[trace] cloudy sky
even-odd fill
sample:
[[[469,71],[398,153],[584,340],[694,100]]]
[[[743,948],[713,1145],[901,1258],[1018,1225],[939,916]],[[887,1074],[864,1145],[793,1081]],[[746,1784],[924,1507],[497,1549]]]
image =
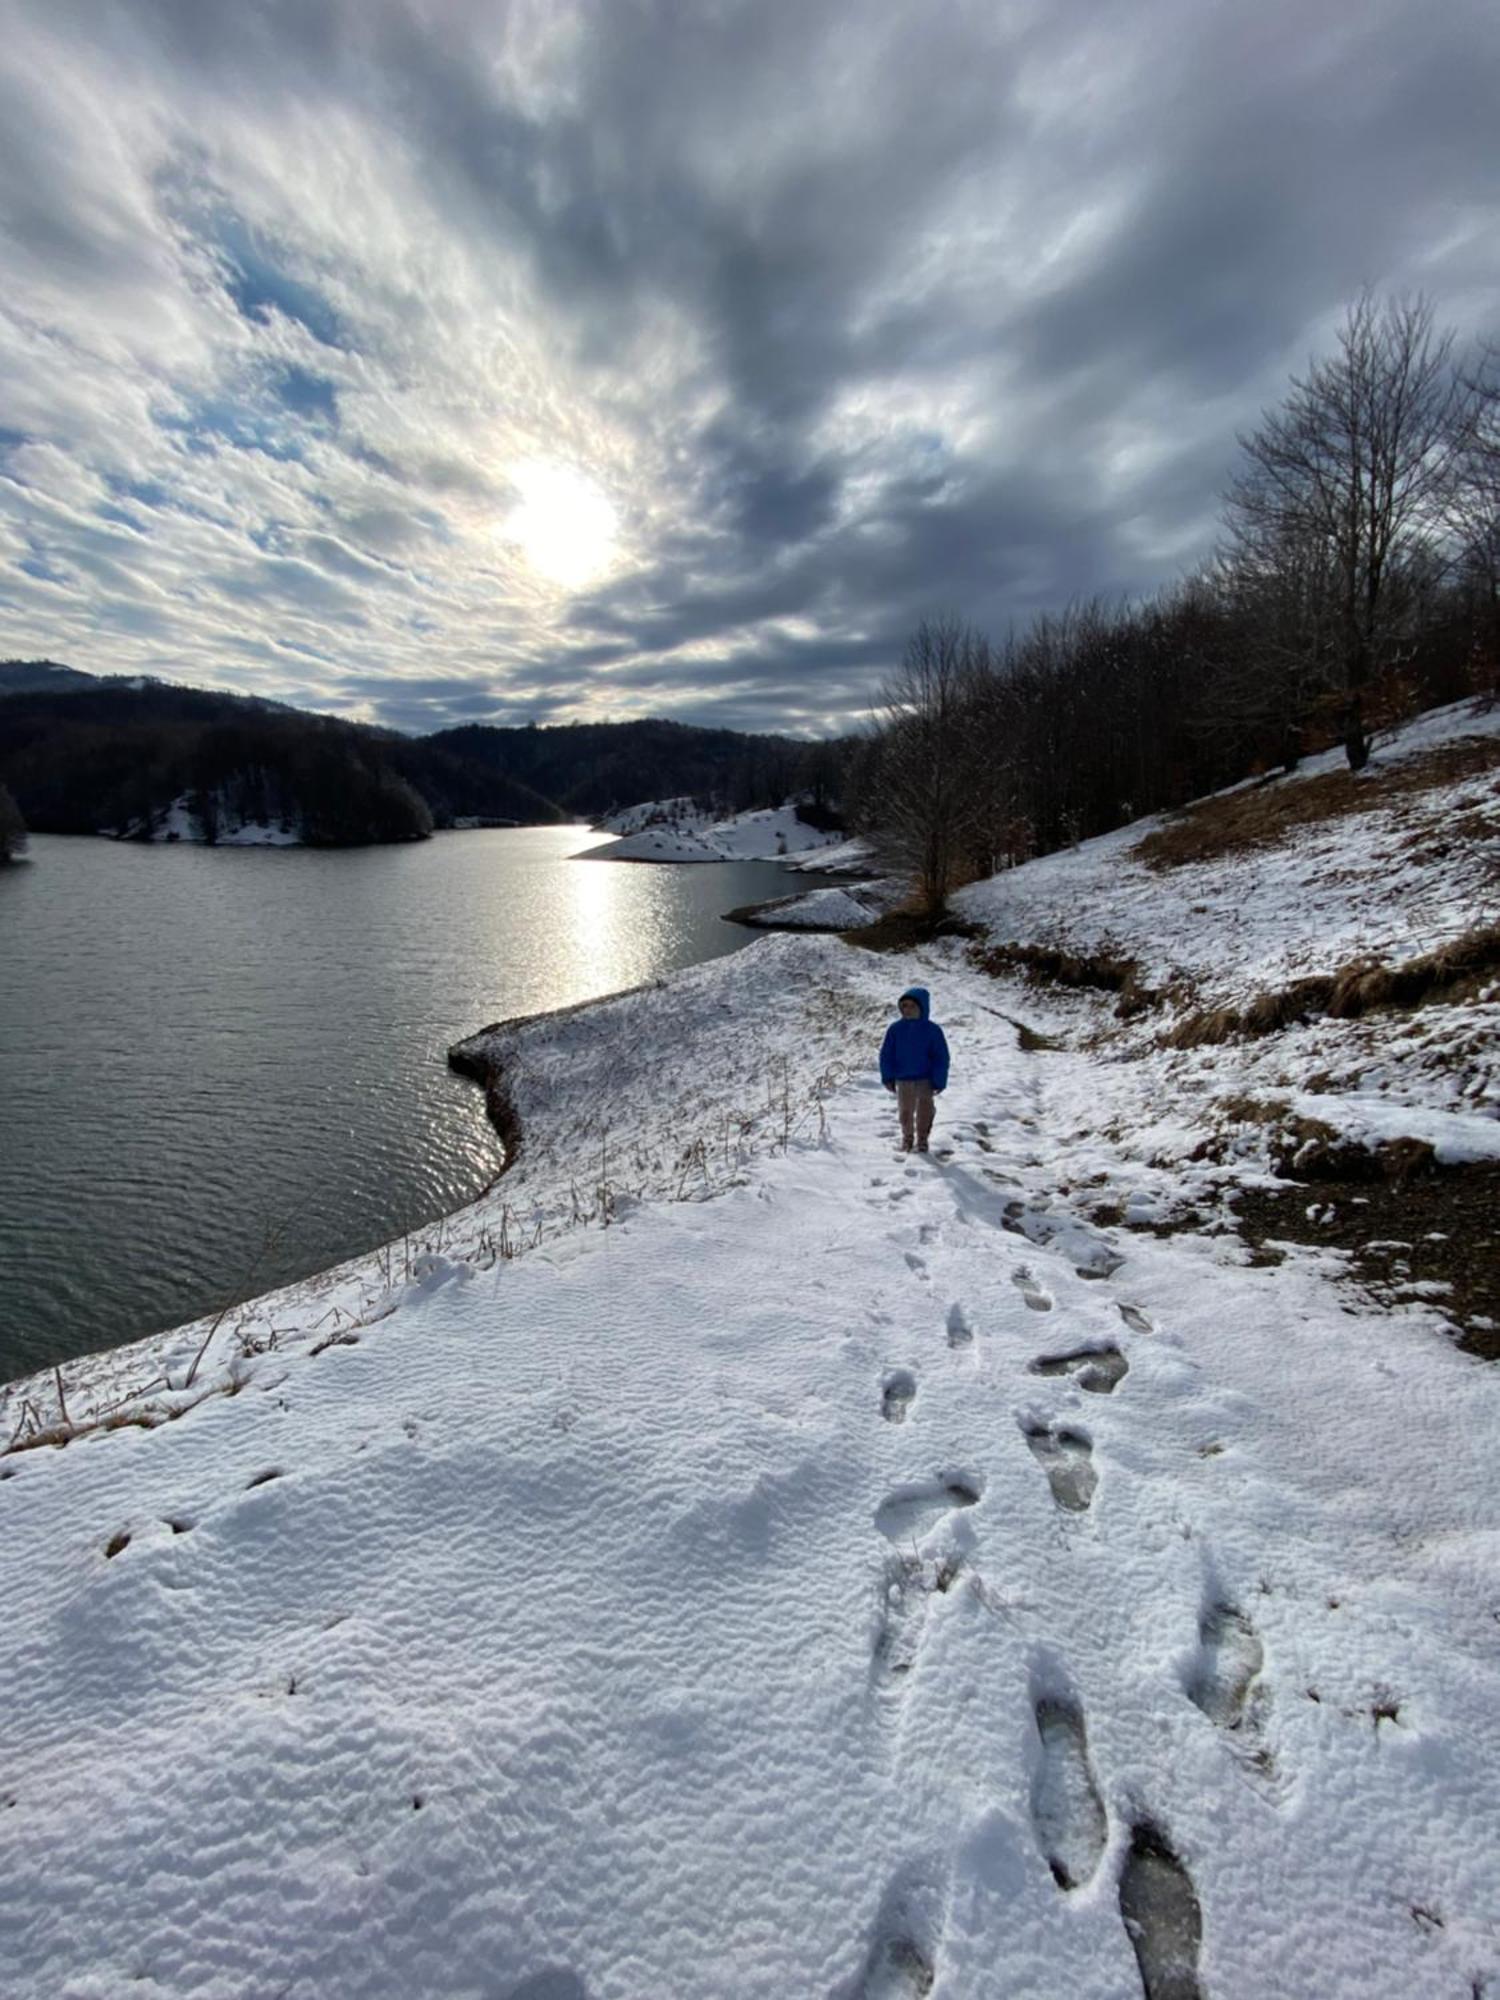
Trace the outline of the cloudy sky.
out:
[[[860,715],[920,615],[951,610],[996,633],[1082,593],[1139,594],[1180,573],[1207,549],[1236,435],[1320,346],[1359,287],[1425,289],[1461,331],[1500,333],[1500,7],[1483,0],[601,0],[0,0],[0,652],[232,687],[423,731],[460,721],[648,714],[816,732]]]

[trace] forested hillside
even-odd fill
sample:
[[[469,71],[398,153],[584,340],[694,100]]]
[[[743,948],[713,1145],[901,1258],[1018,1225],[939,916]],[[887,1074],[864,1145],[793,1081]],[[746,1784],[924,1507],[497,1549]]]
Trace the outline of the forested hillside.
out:
[[[461,727],[426,738],[403,754],[445,752],[478,769],[522,780],[575,816],[588,817],[646,800],[687,795],[730,812],[779,803],[795,790],[826,797],[835,792],[842,744],[802,743],[783,737],[695,727],[661,718],[619,723],[584,723],[552,728]]]
[[[688,795],[725,812],[776,803],[803,789],[826,807],[836,794],[843,746],[704,729],[660,720],[534,728],[464,727],[421,739],[306,713],[250,698],[154,681],[97,678],[45,662],[0,662],[0,783],[9,787],[27,824],[37,832],[115,832],[147,838],[174,805],[185,802],[210,841],[245,823],[288,829],[313,845],[345,845],[412,838],[470,819],[546,824],[656,797]]]
[[[418,791],[390,764],[375,733],[226,695],[159,684],[100,683],[77,692],[12,694],[0,701],[0,781],[8,786],[32,831],[148,833],[177,800],[187,800],[211,841],[226,824],[287,825],[309,844],[335,846],[426,837],[433,817]]]

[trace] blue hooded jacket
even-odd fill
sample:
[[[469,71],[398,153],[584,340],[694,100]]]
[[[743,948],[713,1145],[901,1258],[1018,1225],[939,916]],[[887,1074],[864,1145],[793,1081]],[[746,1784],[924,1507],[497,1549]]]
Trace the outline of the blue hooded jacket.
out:
[[[935,1091],[943,1091],[948,1080],[949,1052],[942,1029],[929,1019],[930,996],[927,989],[914,986],[900,997],[915,999],[921,1012],[918,1019],[899,1018],[888,1027],[880,1053],[881,1082],[887,1085],[905,1080],[929,1079]]]

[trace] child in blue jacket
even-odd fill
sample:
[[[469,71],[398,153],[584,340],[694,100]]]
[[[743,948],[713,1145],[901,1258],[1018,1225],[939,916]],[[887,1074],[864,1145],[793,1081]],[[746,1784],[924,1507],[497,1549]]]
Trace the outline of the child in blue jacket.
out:
[[[901,995],[898,1005],[900,1017],[888,1027],[880,1053],[881,1082],[898,1097],[903,1151],[927,1152],[936,1099],[948,1081],[949,1052],[942,1029],[929,1018],[930,996],[926,988],[914,986]]]

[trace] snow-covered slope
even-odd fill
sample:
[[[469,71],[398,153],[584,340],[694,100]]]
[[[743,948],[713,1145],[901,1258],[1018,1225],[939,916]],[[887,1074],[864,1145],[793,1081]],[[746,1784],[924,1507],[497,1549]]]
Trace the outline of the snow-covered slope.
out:
[[[1147,985],[1190,983],[1200,1004],[1213,1004],[1342,964],[1364,951],[1401,959],[1433,948],[1471,923],[1500,919],[1500,765],[1408,794],[1385,783],[1416,758],[1468,743],[1500,743],[1500,710],[1464,703],[1424,716],[1379,747],[1363,775],[1342,782],[1382,803],[1301,824],[1288,839],[1166,869],[1153,868],[1132,851],[1168,822],[1156,817],[1005,872],[956,895],[954,907],[983,925],[993,941],[1065,942],[1070,950],[1134,958]],[[1298,772],[1254,788],[1279,797],[1342,772],[1343,754],[1339,750],[1308,761]],[[1464,821],[1488,812],[1491,831],[1461,832]]]
[[[282,846],[302,844],[303,836],[300,828],[278,823],[242,821],[221,812],[216,838],[217,845]],[[157,843],[177,842],[200,845],[206,840],[202,820],[192,808],[187,797],[183,796],[174,801],[153,823],[147,838]],[[125,837],[141,837],[136,827],[125,829]]]
[[[1361,779],[1346,781],[1360,808],[1299,821],[1295,795],[1338,772],[1337,752],[1260,791],[1293,807],[1284,836],[1169,867],[1152,867],[1134,851],[1165,822],[1148,820],[977,884],[954,898],[961,913],[983,925],[989,947],[1042,947],[1074,958],[1135,965],[1141,986],[1160,989],[1160,1003],[1117,1022],[1112,1000],[1051,989],[1044,1002],[1028,991],[1016,1004],[1045,1011],[1061,1034],[1090,1036],[1119,1067],[1111,1082],[1114,1136],[1138,1165],[1209,1160],[1200,1171],[1209,1184],[1274,1156],[1286,1133],[1312,1119],[1328,1141],[1367,1148],[1405,1139],[1430,1145],[1439,1164],[1500,1158],[1500,970],[1452,1004],[1344,1018],[1295,1005],[1280,1032],[1200,1047],[1175,1047],[1172,1039],[1219,1009],[1244,1010],[1258,997],[1362,960],[1388,966],[1432,954],[1479,928],[1500,923],[1500,714],[1465,703],[1422,718],[1380,749]],[[1445,754],[1479,767],[1444,779],[1419,760]]]
[[[672,862],[710,862],[741,859],[773,859],[840,844],[840,836],[821,832],[799,820],[794,805],[750,811],[716,821],[692,812],[687,801],[669,801],[633,809],[614,818],[634,823],[636,829],[624,831],[622,837],[589,849],[579,858]]]
[[[736,919],[753,927],[839,931],[862,928],[875,922],[881,912],[846,889],[835,886],[826,886],[800,895],[776,899],[736,914]]]
[[[0,1989],[19,2000],[152,1996],[612,2000],[835,1996],[842,2000],[1128,2000],[1131,1995],[1373,2000],[1484,1993],[1500,1984],[1500,1678],[1493,1623],[1500,1592],[1500,1374],[1452,1346],[1441,1297],[1379,1306],[1319,1247],[1259,1255],[1227,1221],[1172,1225],[1232,1179],[1271,1184],[1258,1157],[1203,1157],[1216,1090],[1313,1076],[1290,1031],[1250,1045],[1157,1049],[1151,1016],[1116,1024],[1109,995],[1057,994],[975,971],[956,942],[889,959],[822,937],[773,937],[633,995],[479,1036],[469,1052],[498,1065],[525,1132],[518,1163],[490,1196],[437,1231],[206,1325],[65,1371],[69,1415],[147,1419],[0,1456],[0,1658],[9,1730],[0,1783]],[[920,976],[955,1052],[931,1158],[901,1157],[872,1060],[896,993]],[[1385,1106],[1464,1118],[1479,1044],[1453,1068],[1396,1059]],[[57,1407],[42,1378],[0,1393],[0,1422],[25,1443]],[[1019,870],[974,897],[1034,894]]]

